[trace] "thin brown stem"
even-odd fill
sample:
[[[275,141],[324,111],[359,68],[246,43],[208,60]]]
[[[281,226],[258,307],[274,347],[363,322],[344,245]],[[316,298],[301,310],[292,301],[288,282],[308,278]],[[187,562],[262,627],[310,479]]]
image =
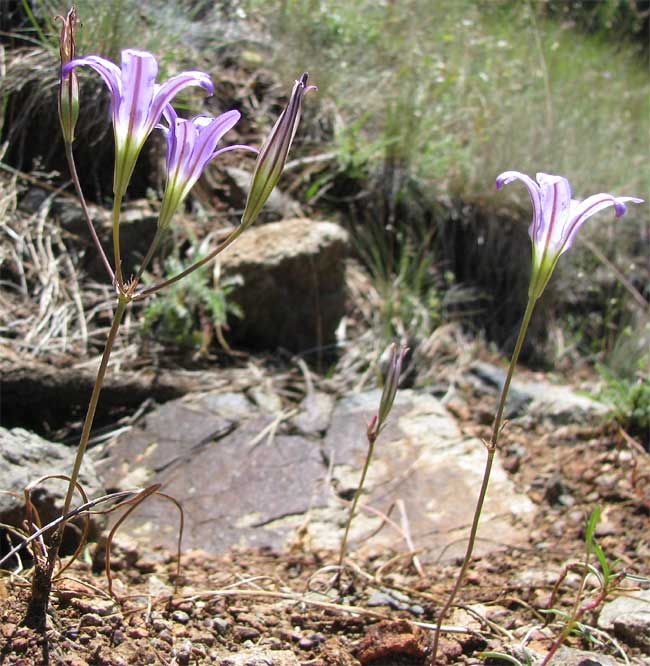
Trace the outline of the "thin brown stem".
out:
[[[35,566],[30,597],[25,619],[26,625],[39,629],[45,627],[47,610],[51,591],[53,574],[61,545],[66,523],[64,519],[55,531],[44,536],[45,551],[40,553],[36,548]],[[75,458],[62,513],[62,517],[68,514],[84,454],[86,450],[100,394],[111,353],[123,315],[129,302],[128,298],[120,295],[94,385]]]
[[[115,276],[107,256],[102,246],[92,221],[81,187],[77,172],[72,149],[72,144],[66,142],[65,147],[66,156],[71,176],[90,234],[111,282],[113,285],[115,282]]]
[[[81,465],[87,446],[96,411],[99,398],[111,353],[124,313],[129,302],[127,298],[120,296],[117,305],[94,385],[76,454],[62,513],[68,513]]]
[[[524,341],[536,301],[531,299],[528,302],[522,321],[505,381],[501,393],[500,400],[494,422],[490,443],[496,448],[508,394],[511,382],[518,360],[519,355]]]
[[[529,299],[522,321],[505,381],[502,390],[494,421],[491,439],[486,443],[487,457],[481,487],[474,514],[465,555],[462,565],[453,588],[447,600],[439,614],[433,639],[429,664],[435,666],[442,623],[446,614],[452,605],[463,583],[472,555],[478,531],[479,522],[488,488],[493,462],[498,446],[498,441],[509,388],[528,327],[535,303],[534,299]]]
[[[375,436],[369,436],[368,441],[369,445],[367,455],[358,486],[356,490],[350,510],[345,530],[340,549],[338,565],[341,568],[344,559],[349,533],[358,502],[364,486],[365,480],[370,464],[374,448],[375,440]]]
[[[237,239],[245,228],[240,225],[214,250],[202,259],[175,276],[156,285],[134,295],[132,300],[137,301],[141,300],[154,293],[180,280],[197,270],[214,259],[219,254],[223,251]]]

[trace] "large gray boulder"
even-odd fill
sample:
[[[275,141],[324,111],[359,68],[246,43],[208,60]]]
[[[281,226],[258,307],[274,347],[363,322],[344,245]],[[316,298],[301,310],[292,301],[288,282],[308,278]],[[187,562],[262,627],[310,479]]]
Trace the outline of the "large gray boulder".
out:
[[[282,348],[296,352],[312,350],[334,343],[336,327],[344,313],[345,303],[344,259],[348,248],[348,235],[340,226],[329,222],[319,222],[303,218],[297,218],[253,227],[245,232],[237,242],[220,257],[223,276],[242,276],[243,284],[232,292],[231,299],[243,309],[244,319],[231,319],[228,342],[257,349],[271,349]]]

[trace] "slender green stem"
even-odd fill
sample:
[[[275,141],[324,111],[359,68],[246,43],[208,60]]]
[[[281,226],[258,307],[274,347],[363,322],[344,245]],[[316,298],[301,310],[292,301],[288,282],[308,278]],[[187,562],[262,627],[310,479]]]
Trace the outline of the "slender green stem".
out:
[[[163,235],[164,230],[160,227],[158,227],[154,237],[135,277],[132,283],[133,285],[137,285],[154,254],[159,248]]]
[[[376,441],[374,436],[368,438],[369,445],[367,455],[358,486],[356,490],[350,510],[340,550],[338,566],[341,567],[344,559],[349,532],[359,499],[361,495],[373,453],[375,441]]]
[[[62,520],[54,532],[49,534],[44,539],[45,547],[44,558],[36,557],[35,569],[32,581],[31,592],[24,622],[29,626],[41,629],[45,627],[46,615],[52,584],[53,575],[60,548],[62,543],[66,520]],[[88,408],[75,458],[62,513],[62,518],[68,515],[84,454],[86,450],[104,378],[115,339],[123,316],[130,299],[120,294],[114,316],[112,325],[108,336]]]
[[[109,261],[99,239],[91,219],[90,214],[85,201],[79,180],[74,159],[71,142],[65,142],[65,151],[68,164],[71,175],[88,228],[96,248],[112,283],[115,283],[115,277]]]
[[[502,390],[494,421],[491,439],[486,443],[487,457],[481,487],[474,514],[465,555],[454,586],[447,600],[439,614],[432,644],[430,664],[435,666],[441,629],[444,618],[454,601],[463,583],[472,555],[478,531],[479,522],[488,488],[493,462],[498,446],[498,441],[507,397],[512,378],[525,337],[536,300],[529,299],[522,321],[511,359],[507,375]]]
[[[547,666],[553,657],[569,635],[571,631],[580,620],[586,612],[599,607],[605,600],[610,591],[607,582],[602,588],[600,592],[595,599],[580,607],[579,604],[579,596],[576,598],[577,602],[572,612],[571,616],[560,635],[554,642],[549,651],[540,664],[540,666]],[[583,591],[586,578],[586,573],[583,578],[579,593],[581,595]]]
[[[101,390],[112,350],[124,313],[129,302],[127,298],[120,296],[117,305],[95,382],[88,407],[79,444],[77,450],[62,513],[63,516],[68,513],[74,492],[84,454],[86,450]]]
[[[156,285],[134,295],[132,300],[136,301],[141,300],[154,293],[182,279],[193,272],[197,270],[212,260],[237,239],[244,229],[244,227],[240,225],[214,250],[202,259],[175,276]]]
[[[499,435],[508,393],[513,375],[517,364],[536,301],[529,299],[522,321],[517,339],[515,345],[505,381],[501,393],[500,400],[494,422],[490,443],[496,448]]]
[[[113,234],[113,244],[115,268],[115,274],[118,290],[122,294],[125,290],[121,264],[120,245],[119,223],[120,221],[120,212],[123,195],[120,192],[115,195],[113,206]]]

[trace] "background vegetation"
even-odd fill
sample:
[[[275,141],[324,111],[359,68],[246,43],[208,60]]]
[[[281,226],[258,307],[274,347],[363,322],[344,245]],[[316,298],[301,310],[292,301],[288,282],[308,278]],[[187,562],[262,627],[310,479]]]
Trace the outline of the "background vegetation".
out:
[[[530,203],[523,187],[512,186],[496,195],[494,177],[503,170],[547,171],[568,176],[579,199],[599,191],[650,197],[650,83],[648,75],[648,1],[642,0],[563,1],[471,0],[232,0],[216,4],[194,0],[146,0],[146,10],[136,0],[80,1],[79,54],[93,52],[115,58],[122,47],[135,46],[156,52],[165,76],[188,66],[206,68],[223,84],[206,108],[212,113],[234,105],[245,108],[244,138],[262,135],[284,101],[277,93],[306,68],[320,90],[310,100],[284,184],[319,217],[333,217],[351,229],[358,259],[371,279],[375,296],[366,319],[374,337],[384,341],[399,335],[417,347],[442,323],[457,320],[507,350],[525,299],[528,275]],[[588,223],[575,250],[563,261],[535,321],[527,359],[567,368],[585,360],[603,363],[610,383],[625,380],[635,385],[647,381],[650,334],[648,319],[650,226],[647,205],[630,208],[629,216],[615,223],[605,215]],[[62,0],[10,0],[1,4],[0,29],[4,46],[1,133],[7,165],[26,171],[67,173],[60,159],[54,100],[57,72],[56,32],[49,18],[68,9]],[[100,202],[110,194],[112,140],[105,120],[108,100],[95,76],[84,80],[84,100],[98,109],[81,129],[78,154],[90,197]],[[142,161],[135,196],[160,190],[159,147],[154,144],[151,155]],[[187,107],[199,108],[200,98],[186,98]]]
[[[545,171],[567,175],[578,199],[599,191],[648,195],[650,187],[650,118],[647,38],[649,8],[647,3],[610,0],[594,3],[455,0],[435,3],[419,0],[397,2],[289,0],[263,3],[252,0],[246,5],[250,16],[263,17],[270,32],[274,66],[286,76],[308,65],[319,88],[322,107],[329,110],[329,146],[335,146],[335,162],[310,184],[308,192],[316,202],[346,210],[347,223],[353,225],[374,273],[384,282],[392,275],[391,294],[402,303],[439,307],[445,295],[453,313],[458,292],[449,292],[449,285],[473,286],[479,325],[501,344],[507,341],[522,308],[527,278],[525,229],[530,219],[528,196],[522,187],[495,194],[494,177],[503,170]],[[556,332],[542,353],[558,360],[576,350],[591,358],[610,356],[612,362],[621,363],[619,336],[624,332],[648,343],[647,315],[611,269],[617,266],[634,288],[649,298],[648,245],[650,238],[647,208],[637,207],[619,224],[602,217],[588,224],[575,251],[565,260],[539,315]],[[414,307],[406,331],[428,321]],[[642,343],[633,355],[640,365],[648,361]],[[423,260],[436,275],[424,276]],[[460,310],[467,315],[467,290]]]

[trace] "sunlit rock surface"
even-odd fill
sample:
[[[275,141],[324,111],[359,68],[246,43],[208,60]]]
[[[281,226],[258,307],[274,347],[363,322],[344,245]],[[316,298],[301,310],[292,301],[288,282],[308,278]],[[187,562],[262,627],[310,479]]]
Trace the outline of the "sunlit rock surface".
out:
[[[264,411],[241,394],[205,394],[170,402],[148,415],[143,424],[119,436],[106,447],[98,464],[107,486],[118,489],[162,481],[164,491],[182,503],[186,521],[184,545],[219,552],[234,544],[280,548],[299,543],[310,548],[337,548],[340,542],[349,504],[360,475],[366,451],[365,428],[379,401],[379,391],[370,391],[339,400],[331,414],[331,401],[319,401],[327,413],[316,419],[313,397],[297,414]],[[463,550],[479,489],[486,454],[482,441],[463,437],[454,418],[435,397],[407,390],[399,392],[389,424],[378,440],[357,517],[351,532],[351,548],[373,551],[409,551],[408,539],[421,553],[422,560],[457,557]],[[525,541],[533,505],[525,494],[517,492],[496,457],[476,550],[483,553]],[[148,500],[124,529],[148,541],[173,546],[179,520],[168,502]],[[310,423],[318,424],[299,432],[300,414],[309,413]]]

